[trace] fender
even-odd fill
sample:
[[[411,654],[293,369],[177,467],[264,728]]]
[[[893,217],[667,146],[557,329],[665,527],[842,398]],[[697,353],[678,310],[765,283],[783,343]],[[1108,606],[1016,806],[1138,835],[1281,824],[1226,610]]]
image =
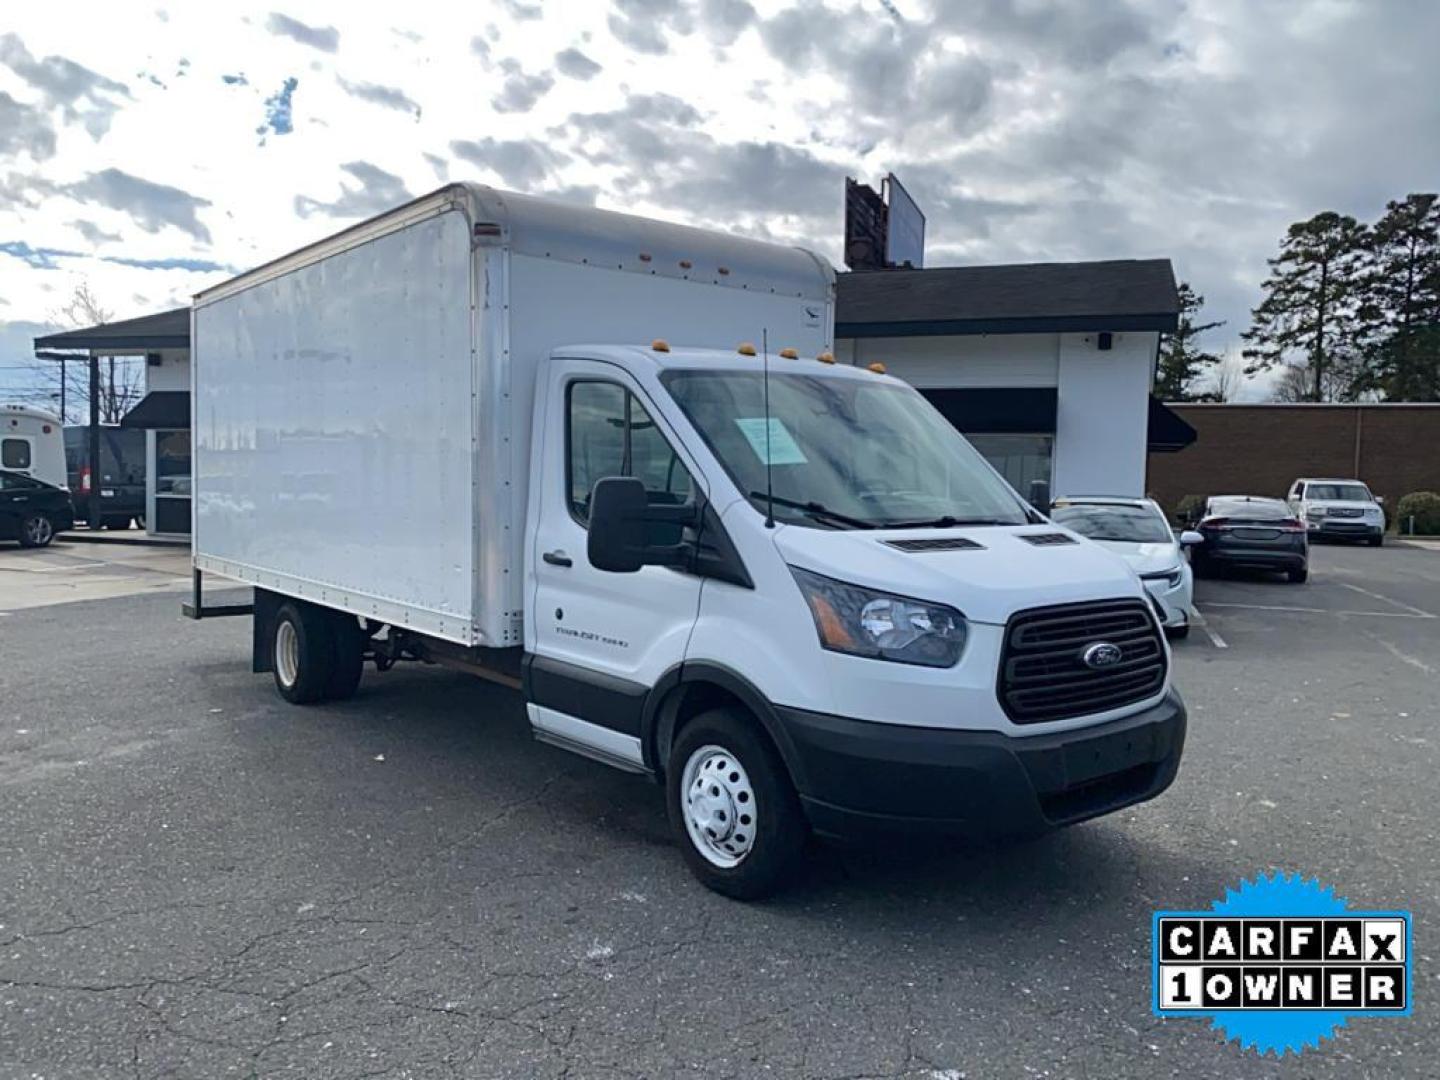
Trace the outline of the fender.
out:
[[[684,695],[678,691],[685,687],[708,684],[723,690],[741,702],[759,721],[777,748],[797,790],[806,791],[806,782],[800,758],[786,729],[772,703],[747,679],[737,671],[717,662],[702,660],[688,660],[669,668],[649,691],[642,710],[640,736],[645,764],[656,777],[662,776],[673,739],[678,709]]]

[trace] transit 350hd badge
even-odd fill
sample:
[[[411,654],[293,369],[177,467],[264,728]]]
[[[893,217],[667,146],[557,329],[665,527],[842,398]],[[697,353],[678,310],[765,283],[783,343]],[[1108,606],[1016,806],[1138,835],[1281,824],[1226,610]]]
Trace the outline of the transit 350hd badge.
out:
[[[1207,911],[1159,911],[1153,916],[1152,1007],[1158,1017],[1209,1017],[1214,1028],[1243,1047],[1278,1056],[1316,1046],[1354,1016],[1408,1016],[1411,1011],[1411,914],[1398,911],[1356,911],[1317,881],[1278,874],[1243,882]]]

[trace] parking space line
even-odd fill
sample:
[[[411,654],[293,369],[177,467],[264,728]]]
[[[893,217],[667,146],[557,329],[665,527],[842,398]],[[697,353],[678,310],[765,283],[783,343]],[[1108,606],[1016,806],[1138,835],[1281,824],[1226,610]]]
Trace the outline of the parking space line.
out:
[[[1392,605],[1420,617],[1435,618],[1433,614],[1405,603],[1361,587],[1344,582],[1334,582],[1340,586]]]
[[[1424,661],[1405,652],[1390,642],[1364,627],[1357,627],[1363,635],[1376,642],[1398,659],[1431,676],[1436,675],[1436,670]]]
[[[1422,620],[1436,619],[1436,615],[1416,609],[1415,613],[1405,612],[1398,612],[1324,609],[1316,607],[1253,604],[1241,603],[1206,601],[1204,606],[1210,608],[1249,610],[1296,613],[1303,613]]]
[[[1225,649],[1229,646],[1220,635],[1211,626],[1197,607],[1192,611],[1192,620],[1201,627],[1216,648]]]

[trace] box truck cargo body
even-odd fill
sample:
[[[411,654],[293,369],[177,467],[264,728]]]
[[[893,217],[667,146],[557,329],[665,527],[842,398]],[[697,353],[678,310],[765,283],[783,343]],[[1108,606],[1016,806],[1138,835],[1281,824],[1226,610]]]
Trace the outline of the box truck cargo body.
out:
[[[1026,833],[1087,819],[1156,796],[1173,781],[1183,747],[1186,710],[1171,685],[1168,647],[1140,582],[1109,552],[1044,520],[913,389],[882,371],[837,365],[831,353],[834,277],[827,262],[800,249],[456,184],[200,294],[192,317],[195,615],[254,614],[253,663],[294,704],[351,696],[368,661],[381,671],[404,659],[443,663],[520,688],[535,737],[663,782],[673,830],[688,865],[706,885],[736,897],[763,896],[796,865],[807,830],[838,836],[898,829]],[[207,609],[199,585],[203,572],[254,585],[254,604]]]
[[[732,348],[738,336],[759,339],[763,332],[812,356],[831,347],[833,272],[810,253],[459,184],[198,296],[193,315],[194,550],[197,567],[468,645],[518,646],[522,639],[521,587],[534,383],[539,361],[557,346],[582,342],[647,342],[656,338]]]

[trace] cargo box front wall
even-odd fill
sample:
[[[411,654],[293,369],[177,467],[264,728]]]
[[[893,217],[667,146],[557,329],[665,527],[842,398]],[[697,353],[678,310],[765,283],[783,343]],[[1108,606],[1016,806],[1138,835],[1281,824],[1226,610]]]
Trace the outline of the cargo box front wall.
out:
[[[468,220],[451,209],[209,302],[202,298],[194,313],[194,545],[197,567],[466,644],[475,642],[475,424],[471,251]]]

